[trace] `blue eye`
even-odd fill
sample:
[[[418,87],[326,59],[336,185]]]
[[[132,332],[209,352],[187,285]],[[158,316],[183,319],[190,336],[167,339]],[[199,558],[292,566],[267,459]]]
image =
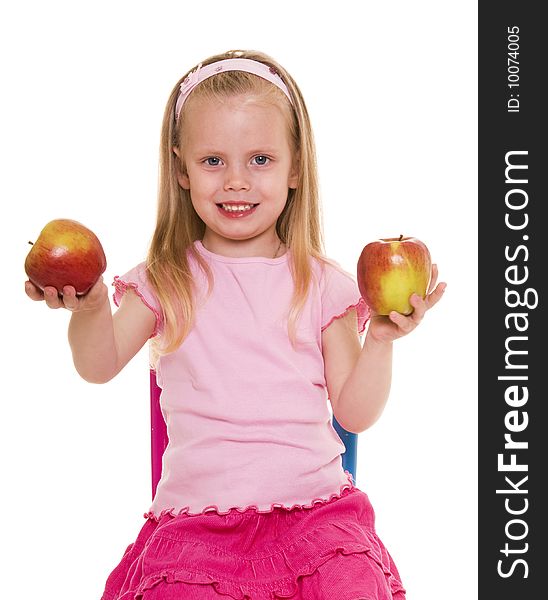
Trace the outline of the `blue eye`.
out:
[[[269,161],[270,160],[267,156],[261,155],[259,155],[253,158],[256,164],[262,166],[266,165]]]
[[[220,163],[221,162],[219,158],[214,156],[206,158],[204,162],[209,166],[218,166]]]

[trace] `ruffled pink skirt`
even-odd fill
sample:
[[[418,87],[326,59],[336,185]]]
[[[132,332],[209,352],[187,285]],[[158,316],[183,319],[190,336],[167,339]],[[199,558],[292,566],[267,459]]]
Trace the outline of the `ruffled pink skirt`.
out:
[[[392,559],[374,530],[374,511],[365,493],[354,487],[342,492],[341,496],[313,507],[289,510],[277,508],[267,513],[258,513],[254,508],[241,513],[234,509],[224,516],[211,512],[200,515],[164,515],[159,520],[147,519],[135,542],[128,547],[120,563],[108,578],[102,600],[219,600],[223,598],[238,600],[273,600],[290,598],[296,600],[405,600],[405,592]]]

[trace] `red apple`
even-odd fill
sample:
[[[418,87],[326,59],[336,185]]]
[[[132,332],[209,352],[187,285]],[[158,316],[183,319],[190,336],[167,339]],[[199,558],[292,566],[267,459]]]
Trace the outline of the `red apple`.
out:
[[[431,259],[429,250],[423,242],[413,237],[405,237],[401,235],[397,238],[387,238],[376,240],[366,245],[360,255],[357,267],[357,277],[359,289],[363,298],[373,311],[380,315],[387,315],[392,311],[396,311],[405,315],[412,314],[413,308],[409,302],[410,296],[415,293],[424,298],[430,281],[431,273]]]
[[[42,290],[47,286],[54,286],[61,295],[64,286],[69,285],[74,287],[78,295],[83,295],[95,284],[106,268],[106,258],[100,241],[92,231],[79,222],[69,219],[55,219],[45,225],[34,244],[27,255],[24,268],[29,280]]]

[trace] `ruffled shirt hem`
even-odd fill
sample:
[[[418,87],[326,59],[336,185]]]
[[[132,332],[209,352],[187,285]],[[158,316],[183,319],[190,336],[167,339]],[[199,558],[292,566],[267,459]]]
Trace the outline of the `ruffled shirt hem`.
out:
[[[345,471],[348,481],[341,485],[339,491],[329,495],[328,497],[322,497],[316,498],[307,503],[300,504],[296,503],[289,505],[282,503],[271,503],[270,507],[266,509],[260,509],[257,505],[235,506],[224,510],[215,505],[211,505],[205,506],[200,512],[191,512],[189,505],[179,509],[173,507],[164,509],[160,513],[150,510],[143,515],[144,518],[159,521],[165,516],[169,516],[173,517],[183,515],[193,516],[202,515],[209,513],[216,513],[219,515],[226,515],[232,512],[243,513],[250,510],[259,513],[270,513],[277,509],[281,509],[289,511],[295,510],[310,509],[322,504],[328,503],[342,496],[343,492],[352,489],[354,486],[352,475],[349,471]]]

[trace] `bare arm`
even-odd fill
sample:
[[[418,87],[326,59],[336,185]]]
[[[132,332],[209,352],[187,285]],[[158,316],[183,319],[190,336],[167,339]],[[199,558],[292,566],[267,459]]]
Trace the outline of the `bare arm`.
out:
[[[85,380],[92,383],[105,383],[118,374],[143,346],[152,334],[155,324],[155,317],[151,310],[145,306],[139,297],[129,289],[121,299],[119,309],[113,315],[108,299],[94,311],[73,312],[70,320],[68,336],[76,369]]]
[[[77,372],[87,381],[94,383],[105,383],[114,377],[144,345],[154,330],[155,324],[155,317],[153,313],[132,290],[128,290],[121,299],[119,309],[113,315],[108,295],[108,289],[101,278],[84,297],[77,297],[74,288],[66,285],[62,298],[54,288],[46,288],[43,293],[27,281],[26,286],[27,295],[35,300],[45,300],[49,308],[66,308],[72,312],[68,333],[68,338]]]
[[[389,395],[392,375],[392,359],[393,341],[413,331],[421,322],[426,312],[440,300],[445,290],[446,284],[441,282],[435,287],[438,271],[434,263],[429,289],[424,299],[414,293],[409,300],[415,310],[407,317],[394,311],[388,316],[375,315],[371,317],[362,349],[356,331],[356,311],[351,311],[345,316],[334,321],[322,334],[323,351],[327,386],[335,417],[342,427],[349,431],[358,433],[370,427],[382,414]]]
[[[356,330],[356,312],[352,311],[344,317],[335,320],[322,334],[322,341],[325,366],[325,373],[329,395],[335,417],[342,427],[351,432],[358,433],[370,427],[381,415],[389,395],[392,372],[392,342],[379,342],[367,335],[362,348]]]

